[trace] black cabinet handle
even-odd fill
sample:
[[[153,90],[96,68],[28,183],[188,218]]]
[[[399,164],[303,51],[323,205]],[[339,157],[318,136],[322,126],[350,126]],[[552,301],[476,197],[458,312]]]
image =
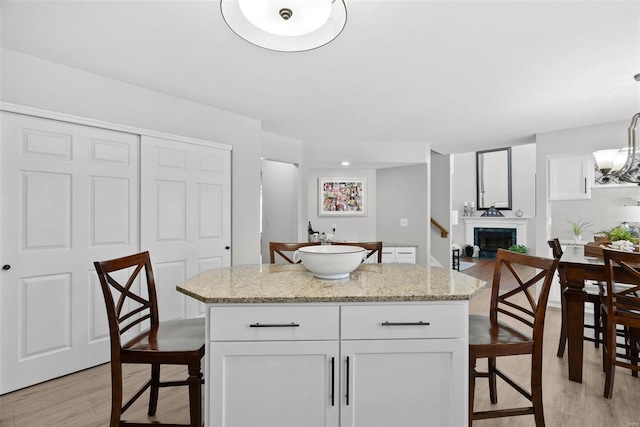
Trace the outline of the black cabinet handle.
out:
[[[350,366],[349,360],[349,356],[347,356],[346,359],[346,389],[345,400],[346,406],[349,406],[349,364]]]
[[[429,326],[430,324],[429,322],[425,322],[421,321],[417,322],[390,322],[386,321],[386,322],[381,323],[381,326]]]
[[[10,265],[6,264],[7,265],[3,265],[2,268],[5,271],[9,270],[11,267]]]
[[[331,406],[335,406],[334,391],[335,393],[335,357],[332,357],[331,360]]]
[[[225,246],[225,249],[228,250],[230,249],[230,246]]]
[[[293,322],[292,323],[282,324],[262,324],[258,323],[250,324],[249,326],[253,328],[259,328],[280,327],[298,327],[301,325]]]

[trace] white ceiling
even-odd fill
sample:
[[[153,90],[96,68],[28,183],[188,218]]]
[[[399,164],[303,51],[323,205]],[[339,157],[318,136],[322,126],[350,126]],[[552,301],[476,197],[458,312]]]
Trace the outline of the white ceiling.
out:
[[[434,150],[448,154],[532,142],[535,133],[628,119],[640,109],[640,85],[632,77],[640,71],[640,1],[466,1],[347,0],[348,18],[345,30],[335,41],[317,50],[299,53],[281,53],[258,48],[237,37],[221,19],[218,1],[8,1],[2,0],[1,39],[2,47],[261,120],[265,131],[313,143],[429,142]]]

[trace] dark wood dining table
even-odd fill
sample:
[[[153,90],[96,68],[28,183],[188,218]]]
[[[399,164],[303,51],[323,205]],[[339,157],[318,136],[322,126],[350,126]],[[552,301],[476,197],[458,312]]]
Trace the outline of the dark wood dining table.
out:
[[[591,243],[587,246],[579,245],[571,245],[567,246],[560,260],[558,269],[563,268],[566,274],[567,286],[564,292],[567,312],[567,343],[569,380],[582,383],[583,357],[584,310],[586,295],[584,288],[585,281],[606,281],[606,276],[603,257],[596,244]],[[621,268],[616,270],[616,279],[624,280],[628,275]]]

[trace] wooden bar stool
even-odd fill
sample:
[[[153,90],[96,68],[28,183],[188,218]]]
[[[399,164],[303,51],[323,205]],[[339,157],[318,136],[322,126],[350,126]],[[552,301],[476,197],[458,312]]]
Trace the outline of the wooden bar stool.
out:
[[[155,283],[148,251],[116,259],[94,263],[100,282],[105,301],[110,333],[111,355],[112,406],[111,410],[110,427],[151,425],[160,426],[184,426],[199,427],[203,426],[202,401],[202,383],[201,360],[205,353],[205,318],[175,320],[164,322],[159,321]],[[145,423],[121,420],[122,415],[148,388],[150,392],[148,415],[153,416],[156,412],[159,387],[189,386],[190,424],[164,424],[153,419]],[[126,363],[151,365],[151,378],[123,405],[123,374],[122,367]],[[184,381],[160,382],[160,368],[162,364],[185,365],[188,369],[188,378]],[[133,292],[139,277],[141,293]],[[150,326],[142,332],[133,332],[140,326]]]

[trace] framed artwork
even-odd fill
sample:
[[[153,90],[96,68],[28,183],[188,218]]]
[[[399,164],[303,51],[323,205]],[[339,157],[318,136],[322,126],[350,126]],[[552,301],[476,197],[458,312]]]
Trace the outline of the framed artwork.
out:
[[[319,216],[366,216],[366,178],[319,178],[319,187],[318,191],[319,197],[318,203],[319,209]]]

